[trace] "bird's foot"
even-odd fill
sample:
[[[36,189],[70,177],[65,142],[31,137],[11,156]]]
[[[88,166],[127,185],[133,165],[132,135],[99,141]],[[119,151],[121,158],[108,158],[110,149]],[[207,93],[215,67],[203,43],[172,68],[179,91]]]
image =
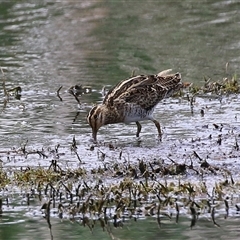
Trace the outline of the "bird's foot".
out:
[[[138,143],[141,143],[142,141],[141,137],[139,136],[137,136],[136,139]]]
[[[159,134],[158,137],[158,141],[161,142],[162,142],[162,134]]]

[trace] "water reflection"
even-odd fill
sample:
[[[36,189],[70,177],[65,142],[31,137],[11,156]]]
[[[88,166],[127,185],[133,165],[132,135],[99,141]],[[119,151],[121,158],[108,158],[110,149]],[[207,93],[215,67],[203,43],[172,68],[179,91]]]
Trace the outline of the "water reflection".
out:
[[[73,220],[70,224],[69,220],[64,219],[61,221],[57,219],[52,219],[51,223],[52,225],[52,229],[53,239],[79,239],[80,236],[85,239],[93,240],[96,239],[111,239],[115,238],[120,239],[135,239],[140,238],[144,240],[151,239],[196,239],[211,238],[211,237],[223,239],[238,239],[239,235],[238,228],[238,220],[230,218],[226,219],[222,215],[216,219],[220,227],[216,227],[207,217],[199,219],[197,225],[191,229],[190,226],[191,218],[181,217],[180,218],[178,223],[176,223],[174,218],[162,220],[160,226],[158,225],[157,220],[149,217],[143,220],[137,219],[136,221],[132,220],[123,221],[122,227],[115,228],[112,223],[109,222],[108,229],[103,229],[100,222],[96,221],[93,229],[91,231],[88,226],[84,226],[79,222]],[[8,217],[9,225],[4,225],[0,224],[1,235],[3,239],[30,239],[34,238],[41,239],[50,239],[50,231],[45,220],[42,218],[31,216],[30,218],[25,216],[20,219],[18,215]],[[6,215],[1,218],[6,222]]]

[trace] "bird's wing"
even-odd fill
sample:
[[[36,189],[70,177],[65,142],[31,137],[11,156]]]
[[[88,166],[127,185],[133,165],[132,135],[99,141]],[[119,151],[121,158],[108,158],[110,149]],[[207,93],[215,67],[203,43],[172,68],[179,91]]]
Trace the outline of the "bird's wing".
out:
[[[161,87],[157,90],[156,87],[157,83],[149,83],[147,80],[145,83],[139,84],[128,89],[128,91],[122,93],[118,98],[114,100],[114,105],[123,104],[123,103],[137,105],[144,109],[149,110],[153,108],[163,97],[165,92],[165,89]]]
[[[104,99],[103,104],[110,106],[116,106],[124,104],[132,104],[137,105],[144,109],[149,110],[153,108],[156,104],[164,98],[169,96],[176,91],[180,89],[182,85],[181,80],[181,75],[178,73],[169,75],[160,76],[162,75],[141,75],[122,81],[110,90]]]
[[[149,81],[149,80],[148,76],[144,75],[139,75],[122,81],[120,82],[115,86],[109,90],[105,97],[103,101],[103,104],[110,105],[112,105],[114,100],[118,99],[122,94],[127,92],[137,86],[144,84]],[[156,79],[151,79],[154,81],[156,81]]]
[[[170,96],[177,91],[182,87],[181,76],[178,72],[175,74],[169,75],[162,77],[163,76],[153,75],[145,76],[145,78],[130,87],[125,91],[122,92],[117,98],[112,101],[114,105],[120,104],[125,102],[125,103],[137,105],[144,109],[149,110],[155,107],[158,102],[165,98]]]

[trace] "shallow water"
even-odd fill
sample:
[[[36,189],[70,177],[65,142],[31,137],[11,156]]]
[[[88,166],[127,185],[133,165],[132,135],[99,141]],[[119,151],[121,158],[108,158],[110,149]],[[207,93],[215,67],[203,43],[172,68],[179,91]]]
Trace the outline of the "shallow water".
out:
[[[10,162],[5,153],[13,148],[19,148],[25,144],[28,149],[54,148],[58,143],[62,152],[70,148],[74,134],[77,141],[79,152],[87,167],[93,167],[97,164],[102,165],[98,158],[98,150],[105,152],[110,141],[118,150],[107,154],[107,161],[111,161],[122,151],[125,158],[137,161],[139,155],[143,158],[160,156],[167,157],[172,152],[178,152],[174,147],[176,141],[183,142],[187,156],[192,154],[192,139],[206,139],[212,134],[211,151],[207,149],[203,156],[211,159],[213,163],[224,167],[225,163],[230,170],[235,166],[236,174],[239,168],[236,163],[239,153],[235,152],[236,157],[220,160],[223,154],[221,148],[214,144],[220,134],[226,137],[233,134],[232,140],[223,140],[224,152],[232,153],[235,137],[239,131],[239,96],[227,96],[222,98],[196,98],[192,114],[188,101],[184,98],[179,99],[168,99],[159,104],[156,109],[155,117],[161,121],[164,134],[162,143],[157,142],[155,126],[150,122],[144,122],[140,143],[135,138],[136,124],[125,125],[121,124],[103,127],[99,132],[100,148],[89,152],[91,131],[86,122],[86,115],[93,104],[102,100],[101,90],[103,86],[110,86],[131,75],[133,70],[137,74],[152,74],[168,68],[181,72],[184,81],[192,82],[197,85],[203,85],[204,76],[217,80],[239,73],[240,55],[240,40],[239,26],[240,18],[238,1],[215,1],[196,3],[186,0],[181,2],[133,1],[74,1],[42,2],[37,5],[34,1],[0,2],[0,64],[4,73],[0,80],[5,82],[7,90],[18,86],[22,87],[21,100],[17,100],[11,95],[8,100],[2,89],[0,93],[1,119],[0,117],[1,150],[0,157],[3,162],[4,167],[36,165],[48,166],[50,159],[42,159],[35,155],[30,159],[19,159],[13,155]],[[10,213],[1,217],[5,230],[14,223],[17,233],[23,231],[26,239],[30,238],[37,222],[31,217],[25,221],[23,216],[26,209],[22,212],[17,209],[18,218]],[[79,106],[75,99],[67,92],[68,87],[77,84],[92,87],[92,93],[84,95],[79,99],[83,103]],[[62,160],[62,166],[78,166],[76,156],[68,154]],[[176,225],[171,225],[167,232],[173,231],[171,237],[178,236],[174,230]],[[221,133],[213,127],[213,123],[224,126]],[[66,223],[66,230],[72,231],[77,226]],[[60,236],[63,232],[61,224],[57,221],[61,226],[55,233]],[[63,86],[60,92],[63,102],[57,96],[57,90]],[[205,113],[203,118],[199,112],[202,108]],[[157,224],[153,234],[158,234]],[[119,236],[126,238],[118,229]],[[211,227],[209,235],[214,234]],[[185,234],[192,234],[188,229]],[[73,239],[79,237],[77,232]],[[199,150],[204,145],[199,144]]]
[[[198,226],[192,229],[189,227],[191,219],[181,218],[177,225],[173,220],[164,220],[160,228],[155,219],[150,219],[125,222],[123,228],[114,229],[112,226],[111,234],[106,231],[103,231],[99,223],[91,232],[88,227],[84,227],[75,222],[69,224],[69,222],[63,220],[62,222],[56,221],[52,223],[54,239],[79,239],[80,236],[85,239],[113,239],[114,237],[118,239],[134,239],[139,238],[144,240],[151,239],[208,239],[212,237],[214,239],[218,238],[221,239],[238,239],[240,233],[236,229],[239,218],[238,220],[227,219],[227,220],[219,220],[220,227],[214,226],[212,222],[207,218],[199,220]],[[2,235],[3,239],[32,239],[33,237],[37,239],[50,239],[49,229],[43,225],[45,225],[44,219],[31,217],[31,219],[26,219],[17,223],[15,218],[15,224],[4,226],[6,231]],[[42,226],[38,228],[33,228],[34,224]]]

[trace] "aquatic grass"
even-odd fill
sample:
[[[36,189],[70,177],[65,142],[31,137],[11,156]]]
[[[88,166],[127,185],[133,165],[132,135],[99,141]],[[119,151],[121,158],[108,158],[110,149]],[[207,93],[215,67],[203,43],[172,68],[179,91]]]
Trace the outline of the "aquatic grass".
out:
[[[233,179],[231,174],[223,169],[217,168],[209,164],[199,164],[199,166],[185,166],[183,171],[176,171],[178,164],[174,162],[171,164],[162,164],[160,169],[155,160],[145,165],[141,159],[138,163],[126,164],[117,164],[109,165],[108,168],[102,167],[89,170],[82,168],[63,170],[54,166],[52,162],[48,168],[38,167],[29,167],[17,169],[5,170],[1,172],[2,188],[10,184],[21,186],[28,186],[35,190],[45,189],[49,186],[57,192],[61,189],[64,192],[72,193],[76,198],[83,199],[89,194],[94,197],[95,200],[103,197],[109,201],[109,198],[117,200],[122,199],[128,206],[131,202],[133,197],[134,201],[138,195],[138,199],[149,199],[151,198],[160,199],[156,196],[163,196],[165,199],[168,195],[177,196],[181,196],[190,198],[194,198],[200,195],[208,193],[207,187],[202,181],[200,185],[197,182],[181,181],[181,176],[177,182],[167,180],[167,176],[185,175],[187,172],[199,176],[203,168],[206,175],[213,173],[223,175],[226,180],[215,184],[215,192],[221,200],[223,195],[227,194],[222,191],[228,189],[231,185],[232,191],[237,183]],[[165,176],[166,180],[162,182],[161,178]],[[122,179],[119,182],[119,177]],[[117,182],[114,181],[118,178]],[[102,208],[101,206],[98,210]]]
[[[202,94],[210,93],[218,95],[227,94],[235,94],[240,92],[240,88],[238,76],[235,74],[231,77],[226,77],[220,80],[213,80],[210,78],[204,77],[204,82],[203,86],[194,86],[194,84],[191,84],[189,87],[189,92],[195,95]]]
[[[4,93],[4,97],[2,111],[3,112],[7,106],[7,104],[10,100],[12,96],[14,98],[18,100],[22,99],[21,98],[21,96],[22,88],[20,86],[14,87],[10,89],[7,89],[6,84],[6,76],[4,72],[4,68],[0,67],[0,70],[2,74],[2,84],[1,84],[3,88]],[[23,106],[24,108],[24,105]]]
[[[1,168],[0,169],[0,189],[4,188],[5,186],[11,183],[11,179],[8,177],[8,173]]]

